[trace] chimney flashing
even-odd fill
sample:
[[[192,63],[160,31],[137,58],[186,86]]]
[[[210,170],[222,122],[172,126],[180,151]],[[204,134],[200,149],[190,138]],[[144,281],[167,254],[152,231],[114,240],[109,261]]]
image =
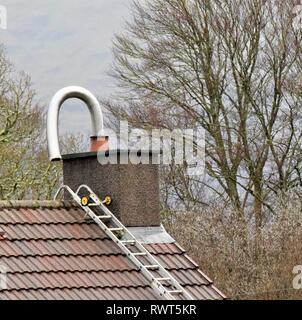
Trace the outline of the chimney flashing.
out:
[[[175,239],[174,239],[170,236],[162,225],[158,226],[152,227],[129,227],[128,229],[134,236],[138,241],[144,244],[150,244],[157,243],[155,244],[163,243],[167,244],[171,243],[175,243]]]

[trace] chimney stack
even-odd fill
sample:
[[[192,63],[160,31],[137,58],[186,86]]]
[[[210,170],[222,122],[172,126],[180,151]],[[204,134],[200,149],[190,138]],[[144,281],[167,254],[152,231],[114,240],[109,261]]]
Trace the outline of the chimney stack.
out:
[[[121,221],[126,226],[160,226],[159,201],[159,179],[158,166],[151,164],[120,164],[121,156],[129,156],[128,150],[116,150],[117,156],[117,164],[100,164],[96,152],[92,152],[77,154],[63,155],[63,162],[64,183],[75,190],[82,184],[86,184],[102,199],[109,195],[113,201],[109,208]],[[152,157],[151,152],[148,156]],[[101,156],[105,157],[105,153]]]
[[[47,123],[47,133],[49,156],[52,161],[63,159],[63,174],[64,184],[75,190],[82,184],[88,185],[97,195],[101,200],[110,195],[112,202],[109,208],[121,221],[124,225],[134,227],[143,227],[160,226],[159,191],[159,177],[158,166],[152,163],[152,153],[148,151],[142,151],[142,158],[149,157],[149,164],[142,163],[136,164],[132,164],[129,159],[128,164],[124,164],[125,157],[129,157],[129,150],[110,150],[110,153],[116,153],[117,164],[102,164],[101,157],[106,157],[105,150],[108,150],[108,142],[109,137],[104,137],[102,111],[97,99],[88,91],[79,87],[68,87],[61,90],[55,95],[50,104]],[[90,152],[74,154],[70,154],[61,156],[59,148],[58,137],[58,116],[60,108],[64,101],[70,98],[78,98],[84,101],[88,107],[91,114],[92,126],[92,130],[91,147]],[[101,149],[104,152],[98,154]]]

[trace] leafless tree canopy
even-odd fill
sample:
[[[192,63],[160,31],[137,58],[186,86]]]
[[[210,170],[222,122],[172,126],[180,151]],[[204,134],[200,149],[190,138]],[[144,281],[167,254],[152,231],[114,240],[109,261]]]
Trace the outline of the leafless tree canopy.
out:
[[[35,93],[32,87],[29,77],[23,73],[19,73],[15,71],[13,66],[6,57],[4,50],[0,45],[0,199],[51,199],[54,191],[62,175],[60,164],[53,164],[49,162],[46,149],[45,121],[44,112],[44,108],[35,104],[34,101]],[[76,137],[71,135],[62,139],[62,149],[66,151],[78,147],[81,137]]]
[[[203,183],[233,205],[241,216],[252,200],[252,211],[257,227],[261,227],[266,212],[272,212],[274,199],[291,189],[298,190],[301,182],[301,132],[300,128],[301,110],[301,32],[293,29],[293,1],[231,0],[206,1],[202,0],[152,0],[133,4],[133,19],[122,34],[116,36],[114,47],[115,58],[114,75],[121,89],[116,101],[106,102],[107,106],[116,117],[127,119],[133,126],[148,128],[155,127],[170,128],[200,125],[206,130],[206,166],[208,177]],[[200,193],[192,192],[180,174],[171,168],[168,175],[168,184],[181,191],[179,195],[194,202],[200,198]]]

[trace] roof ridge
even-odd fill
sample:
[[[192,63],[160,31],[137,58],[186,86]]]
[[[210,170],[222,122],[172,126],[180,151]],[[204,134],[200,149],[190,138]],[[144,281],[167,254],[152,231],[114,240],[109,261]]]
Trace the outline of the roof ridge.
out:
[[[51,209],[68,208],[77,207],[76,203],[75,201],[57,200],[1,200],[0,203],[0,209],[19,208],[47,208]]]

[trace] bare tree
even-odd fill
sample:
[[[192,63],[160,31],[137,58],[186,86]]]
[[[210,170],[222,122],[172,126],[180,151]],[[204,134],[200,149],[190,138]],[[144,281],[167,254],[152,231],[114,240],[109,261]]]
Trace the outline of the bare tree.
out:
[[[212,181],[206,185],[235,207],[239,217],[244,218],[245,209],[253,202],[253,216],[258,230],[262,226],[264,213],[273,211],[273,198],[296,186],[301,166],[301,134],[299,126],[301,98],[297,81],[301,70],[301,33],[292,28],[293,1],[231,0],[205,1],[201,0],[151,0],[143,3],[134,1],[132,13],[133,19],[127,24],[125,33],[116,36],[114,44],[115,64],[113,73],[121,89],[115,101],[106,101],[106,106],[116,117],[126,119],[134,126],[147,128],[201,125],[206,131],[206,165],[208,178]],[[200,200],[197,193],[187,192],[189,196]],[[187,189],[183,182],[182,188]]]
[[[35,92],[33,91],[29,77],[23,73],[17,73],[5,55],[3,48],[0,48],[0,199],[50,199],[62,176],[62,169],[60,163],[53,164],[49,162],[46,147],[45,121],[44,108],[34,103]],[[69,135],[62,138],[62,151],[65,152],[76,150],[81,146],[82,136]]]

